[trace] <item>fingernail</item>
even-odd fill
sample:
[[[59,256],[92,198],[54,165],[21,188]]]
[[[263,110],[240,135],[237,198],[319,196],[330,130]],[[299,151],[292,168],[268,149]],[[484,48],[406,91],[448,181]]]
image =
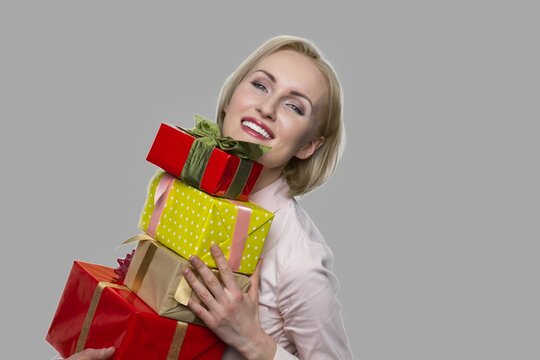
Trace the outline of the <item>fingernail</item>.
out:
[[[215,245],[212,245],[210,249],[213,254],[218,254],[219,252],[219,248],[218,246],[214,244]]]

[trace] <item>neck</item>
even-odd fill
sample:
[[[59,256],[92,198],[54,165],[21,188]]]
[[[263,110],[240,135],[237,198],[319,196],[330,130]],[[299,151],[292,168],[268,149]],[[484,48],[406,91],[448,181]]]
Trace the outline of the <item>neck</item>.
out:
[[[284,167],[276,168],[270,168],[264,167],[256,182],[252,192],[256,192],[275,182],[279,178],[280,178]]]

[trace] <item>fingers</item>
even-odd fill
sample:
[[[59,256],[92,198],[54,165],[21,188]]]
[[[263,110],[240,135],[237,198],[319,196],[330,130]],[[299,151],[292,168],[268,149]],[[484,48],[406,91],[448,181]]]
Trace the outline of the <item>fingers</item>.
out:
[[[221,278],[224,284],[227,289],[234,290],[238,288],[231,268],[229,263],[225,257],[219,246],[214,244],[210,249],[211,254],[215,261],[220,273]]]
[[[216,303],[215,299],[209,291],[197,278],[193,272],[193,270],[189,268],[184,269],[183,274],[192,288],[192,289],[198,296],[201,302],[203,302],[205,306],[200,303],[196,301],[191,297],[190,298],[187,305],[192,312],[199,318],[208,326],[209,323],[212,319],[211,315],[207,308],[216,308]]]
[[[230,265],[218,245],[213,245],[210,250],[220,274],[221,281],[199,257],[195,256],[190,257],[189,261],[195,270],[199,275],[198,279],[191,268],[184,269],[184,276],[201,301],[206,308],[202,307],[199,311],[213,310],[217,310],[223,305],[237,302],[242,298],[243,294],[239,288]],[[258,284],[260,276],[258,272],[252,282],[258,283],[255,287],[257,293],[259,288]]]
[[[194,315],[199,318],[208,326],[212,325],[211,324],[212,319],[211,315],[207,309],[202,305],[198,302],[196,301],[192,298],[190,298],[187,305]]]
[[[114,356],[115,348],[110,346],[109,348],[99,349],[86,349],[68,358],[67,360],[107,360],[112,359],[113,354]]]
[[[107,360],[112,358],[114,354],[115,350],[114,346],[109,348],[103,349],[99,349],[94,359],[97,360]]]
[[[219,281],[209,268],[196,256],[192,256],[189,260],[191,264],[195,269],[202,279],[203,283],[196,277],[192,269],[188,267],[184,269],[183,274],[189,284],[204,304],[209,308],[215,306],[216,302],[216,298],[222,297],[223,289]]]

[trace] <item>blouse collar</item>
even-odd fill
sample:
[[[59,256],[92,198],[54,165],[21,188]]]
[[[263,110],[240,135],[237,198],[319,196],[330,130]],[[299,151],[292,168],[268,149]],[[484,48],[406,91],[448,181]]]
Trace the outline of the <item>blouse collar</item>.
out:
[[[251,194],[249,200],[261,206],[271,212],[275,212],[284,206],[286,202],[292,198],[288,195],[289,187],[284,177],[280,177],[275,181],[267,186],[261,189],[256,192]]]

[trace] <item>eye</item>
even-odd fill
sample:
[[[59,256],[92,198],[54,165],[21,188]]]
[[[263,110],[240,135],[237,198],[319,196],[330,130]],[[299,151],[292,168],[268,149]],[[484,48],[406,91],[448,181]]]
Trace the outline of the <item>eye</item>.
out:
[[[304,111],[300,108],[294,104],[288,103],[290,104],[285,104],[298,114],[300,115],[304,115]]]
[[[256,88],[264,92],[268,92],[267,88],[262,84],[260,82],[254,81],[250,83]]]

